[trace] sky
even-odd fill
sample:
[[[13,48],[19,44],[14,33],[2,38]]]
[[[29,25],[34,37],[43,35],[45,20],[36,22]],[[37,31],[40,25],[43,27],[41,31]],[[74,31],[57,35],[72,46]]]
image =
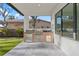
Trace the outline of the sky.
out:
[[[61,16],[57,17],[57,24],[61,24],[61,17],[59,17]]]
[[[51,22],[51,16],[39,16],[38,19],[40,19]]]
[[[9,15],[15,16],[16,18],[23,19],[23,17],[15,10],[11,7],[5,3],[0,3],[0,7],[4,6],[2,7],[7,10],[8,13],[9,11]],[[4,19],[3,18],[0,14],[0,19]]]
[[[42,20],[51,22],[51,16],[38,16],[37,19],[41,19]],[[28,18],[31,19],[31,17]]]

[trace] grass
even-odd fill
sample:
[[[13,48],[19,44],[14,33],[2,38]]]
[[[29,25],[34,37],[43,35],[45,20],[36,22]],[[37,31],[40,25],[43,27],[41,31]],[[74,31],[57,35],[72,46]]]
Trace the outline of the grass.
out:
[[[0,38],[0,56],[1,56],[8,52],[9,51],[22,41],[22,38],[13,37],[11,38]]]

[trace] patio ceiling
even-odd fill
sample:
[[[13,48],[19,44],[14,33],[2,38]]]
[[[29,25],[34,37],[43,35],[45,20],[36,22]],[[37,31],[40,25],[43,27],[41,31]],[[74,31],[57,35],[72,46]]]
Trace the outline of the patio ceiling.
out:
[[[48,15],[46,16],[52,15],[52,12],[55,12],[57,6],[58,6],[62,3],[14,3],[11,5],[13,5],[26,16],[36,16],[34,15],[39,16],[45,16]]]

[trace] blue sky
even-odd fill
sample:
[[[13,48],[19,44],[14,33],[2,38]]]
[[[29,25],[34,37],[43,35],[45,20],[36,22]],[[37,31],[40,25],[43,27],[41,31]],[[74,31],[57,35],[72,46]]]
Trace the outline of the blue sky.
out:
[[[9,11],[9,15],[15,16],[16,18],[23,19],[23,17],[16,11],[11,7],[5,3],[0,3],[0,7],[4,6],[3,7],[5,10],[6,8],[8,13]],[[0,19],[4,19],[3,18],[0,14]]]
[[[57,24],[61,24],[61,16],[60,16],[58,17],[57,18]]]
[[[38,19],[41,19],[47,21],[51,21],[51,16],[39,16]]]
[[[3,7],[7,9],[8,12],[10,12],[9,15],[14,15],[18,13],[13,9],[13,8],[8,5],[4,3],[3,6]],[[9,9],[9,10],[8,11],[8,9]]]

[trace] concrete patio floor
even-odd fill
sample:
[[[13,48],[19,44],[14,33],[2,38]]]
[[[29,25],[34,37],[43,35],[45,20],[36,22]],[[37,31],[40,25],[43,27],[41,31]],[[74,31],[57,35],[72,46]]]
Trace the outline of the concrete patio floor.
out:
[[[60,49],[51,43],[39,43],[41,42],[35,43],[29,43],[23,42],[21,43],[14,48],[3,56],[66,56],[66,54]]]

